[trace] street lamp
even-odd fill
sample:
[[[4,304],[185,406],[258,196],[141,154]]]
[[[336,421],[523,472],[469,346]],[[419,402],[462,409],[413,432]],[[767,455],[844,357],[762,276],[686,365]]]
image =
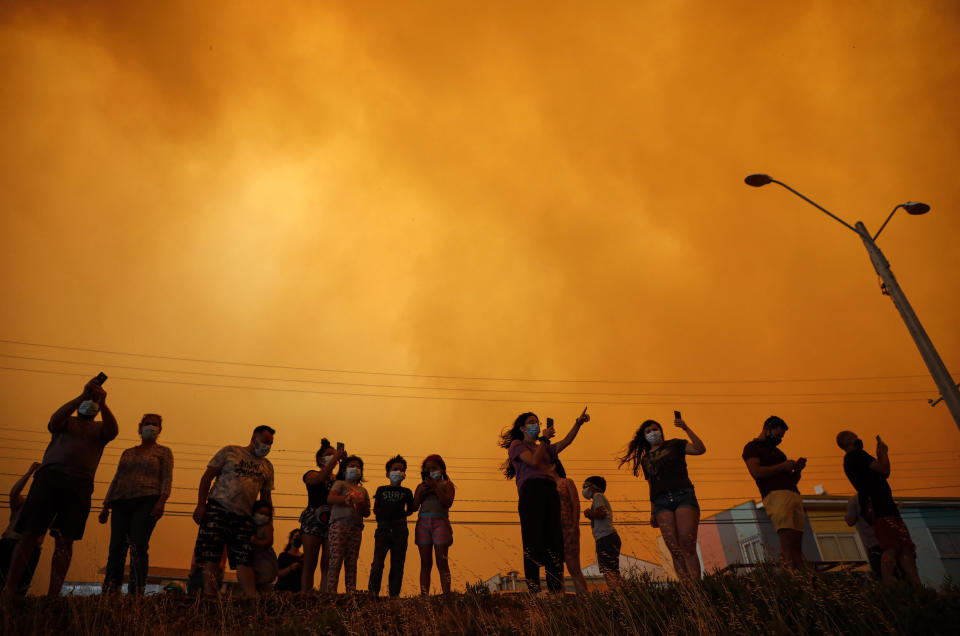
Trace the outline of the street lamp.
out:
[[[867,250],[874,268],[883,282],[883,293],[890,296],[906,325],[941,394],[941,398],[947,405],[956,424],[960,429],[960,390],[953,380],[894,276],[889,263],[875,242],[877,238],[898,209],[903,208],[909,215],[923,215],[931,209],[928,204],[917,202],[908,202],[898,205],[893,209],[876,234],[871,237],[864,224],[859,221],[853,226],[787,185],[765,174],[749,174],[745,179],[746,184],[755,187],[761,187],[770,183],[776,183],[806,201],[860,236]]]

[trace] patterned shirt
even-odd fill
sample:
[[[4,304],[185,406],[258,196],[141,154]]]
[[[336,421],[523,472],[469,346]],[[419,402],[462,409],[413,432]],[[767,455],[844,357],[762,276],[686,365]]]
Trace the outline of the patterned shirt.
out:
[[[220,471],[208,495],[209,499],[214,500],[231,512],[240,515],[250,516],[261,490],[274,490],[274,468],[268,459],[251,454],[244,446],[225,446],[208,462],[208,468],[214,468]]]
[[[173,453],[168,447],[155,444],[148,447],[136,446],[125,450],[122,454],[115,474],[104,500],[105,504],[118,500],[157,495],[167,498],[170,496],[173,470]]]

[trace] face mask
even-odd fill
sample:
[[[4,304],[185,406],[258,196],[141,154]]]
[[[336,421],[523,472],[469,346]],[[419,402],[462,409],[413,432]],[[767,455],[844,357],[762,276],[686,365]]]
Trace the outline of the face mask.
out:
[[[442,472],[440,471],[431,471],[430,474],[430,478],[435,481],[437,481],[441,480],[442,476]]]
[[[265,515],[261,514],[254,514],[253,519],[254,523],[259,526],[265,525],[269,522],[269,518]]]
[[[863,441],[859,439],[855,441],[855,449],[859,451],[862,451],[864,447]]]
[[[321,458],[321,462],[322,466],[327,467],[325,466],[329,465],[333,457],[333,455],[326,455]]]
[[[345,477],[347,481],[358,481],[360,477],[361,473],[360,469],[353,467],[348,467],[345,472]]]
[[[781,442],[782,440],[783,439],[779,437],[769,436],[766,439],[767,443],[774,447],[778,446]]]
[[[78,408],[78,411],[81,416],[91,419],[99,412],[99,404],[90,400],[84,400]]]
[[[589,499],[588,500],[593,498],[594,492],[592,488],[588,487],[584,487],[582,493],[585,499]]]
[[[298,538],[293,539],[292,545],[296,548],[298,548],[299,549],[302,545],[302,539],[298,537]]]
[[[405,478],[405,473],[401,471],[393,471],[389,473],[389,479],[392,484],[396,486],[400,484]]]
[[[157,437],[160,431],[160,428],[154,425],[143,425],[140,430],[140,434],[143,440],[147,442],[154,441]]]
[[[271,446],[270,444],[257,444],[254,450],[254,454],[255,454],[259,457],[264,457],[270,452]]]
[[[539,435],[540,429],[539,424],[530,424],[525,427],[526,434],[532,437],[536,437]]]
[[[652,430],[645,433],[645,438],[648,443],[652,445],[659,444],[662,440],[662,432],[658,430]]]

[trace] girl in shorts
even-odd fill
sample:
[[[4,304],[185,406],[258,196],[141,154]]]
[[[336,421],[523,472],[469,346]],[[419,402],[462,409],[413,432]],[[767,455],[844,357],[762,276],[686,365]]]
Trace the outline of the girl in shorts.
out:
[[[641,470],[649,485],[651,505],[651,526],[660,528],[665,543],[671,554],[676,572],[679,578],[687,580],[700,579],[701,566],[696,550],[700,510],[693,484],[688,477],[685,455],[700,455],[706,452],[705,446],[680,417],[676,417],[674,424],[688,435],[689,441],[682,439],[665,440],[661,425],[653,420],[644,421],[629,443],[626,453],[619,460],[621,465],[630,462],[634,476],[638,476]]]
[[[454,500],[455,488],[446,471],[445,463],[439,455],[430,455],[423,460],[421,468],[422,481],[414,492],[414,508],[420,508],[415,531],[415,542],[419,549],[421,561],[420,580],[421,595],[429,595],[433,555],[434,551],[442,590],[445,594],[451,592],[451,576],[448,557],[449,546],[453,544],[452,529],[448,516],[448,512]]]
[[[335,450],[327,439],[323,438],[315,460],[319,470],[309,470],[303,476],[308,496],[308,506],[300,515],[303,549],[303,561],[301,579],[301,592],[312,592],[314,588],[314,575],[319,561],[321,576],[320,590],[324,590],[328,566],[328,544],[327,540],[330,515],[330,507],[327,501],[327,496],[333,483],[337,464],[346,453],[343,449]]]

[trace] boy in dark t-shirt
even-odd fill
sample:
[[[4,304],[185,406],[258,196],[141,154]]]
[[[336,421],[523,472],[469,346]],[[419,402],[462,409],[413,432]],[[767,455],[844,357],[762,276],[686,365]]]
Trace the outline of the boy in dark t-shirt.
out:
[[[411,490],[400,485],[405,477],[407,462],[402,456],[398,455],[386,462],[385,468],[390,484],[378,487],[374,496],[374,512],[377,523],[373,560],[371,566],[368,590],[371,595],[375,596],[379,595],[386,556],[390,551],[389,596],[396,597],[400,594],[409,533],[406,519],[414,511],[413,494]]]
[[[881,577],[887,583],[893,582],[896,577],[896,569],[899,564],[907,578],[916,585],[920,585],[916,562],[916,547],[894,501],[887,479],[890,473],[890,464],[887,445],[877,436],[877,458],[863,450],[863,443],[856,434],[850,431],[841,431],[837,436],[837,445],[846,452],[843,464],[845,474],[857,492],[861,511],[871,511],[863,515],[872,523],[877,540],[883,552],[881,558]],[[868,513],[873,519],[867,518]]]

